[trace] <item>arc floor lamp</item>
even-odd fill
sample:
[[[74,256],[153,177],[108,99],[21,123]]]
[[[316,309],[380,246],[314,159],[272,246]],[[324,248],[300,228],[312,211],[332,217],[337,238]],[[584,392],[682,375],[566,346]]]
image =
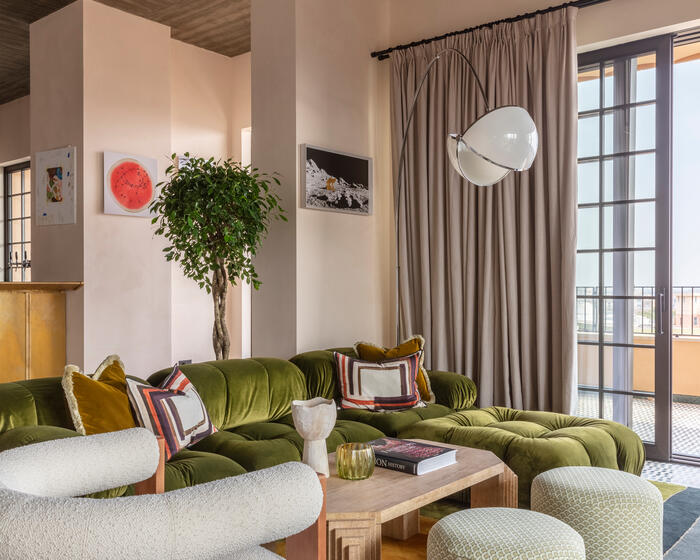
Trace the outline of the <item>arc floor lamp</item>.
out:
[[[468,181],[478,186],[490,186],[501,180],[512,171],[523,171],[530,168],[538,150],[538,134],[534,121],[526,110],[520,106],[509,105],[491,109],[483,86],[470,60],[461,52],[453,48],[446,48],[438,53],[429,63],[415,92],[403,135],[398,165],[397,184],[396,218],[395,222],[396,234],[396,267],[397,313],[396,319],[397,343],[401,342],[401,332],[400,263],[399,211],[401,202],[403,169],[407,136],[415,111],[418,98],[431,71],[443,55],[454,54],[468,66],[475,78],[486,107],[486,112],[473,123],[461,134],[450,133],[446,140],[447,154],[452,165],[459,175]]]

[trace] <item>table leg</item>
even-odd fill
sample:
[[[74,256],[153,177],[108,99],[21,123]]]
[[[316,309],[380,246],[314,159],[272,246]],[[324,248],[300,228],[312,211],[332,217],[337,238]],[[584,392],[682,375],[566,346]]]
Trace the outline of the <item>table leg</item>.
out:
[[[505,464],[504,469],[500,475],[491,478],[471,487],[471,507],[509,507],[518,508],[518,486],[517,475]]]
[[[420,532],[420,510],[414,510],[414,511],[386,522],[382,524],[382,535],[398,540],[406,540]]]
[[[373,517],[359,518],[337,519],[327,521],[328,531],[328,560],[381,560],[381,524]]]

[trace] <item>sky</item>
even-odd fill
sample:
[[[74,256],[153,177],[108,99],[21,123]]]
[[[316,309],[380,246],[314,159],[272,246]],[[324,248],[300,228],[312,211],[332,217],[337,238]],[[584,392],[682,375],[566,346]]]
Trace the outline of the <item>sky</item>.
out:
[[[673,286],[700,286],[700,244],[696,238],[700,216],[700,60],[674,64],[673,181],[673,249]],[[630,171],[635,173],[633,198],[654,198],[654,153],[630,157]],[[635,223],[632,243],[636,247],[655,246],[654,218],[655,206],[653,202],[634,203]],[[635,149],[653,148],[655,136],[655,105],[635,108],[636,129],[630,148]],[[599,171],[597,161],[578,165],[579,203],[597,202],[599,193]],[[578,249],[598,248],[598,208],[579,209]],[[599,120],[597,115],[579,121],[578,157],[597,155],[599,140]],[[654,283],[654,252],[628,253],[634,265],[634,285],[651,287]],[[578,255],[577,270],[577,286],[596,286],[598,282],[598,257],[595,253]],[[655,95],[655,69],[638,70],[633,102],[653,99]],[[579,111],[598,108],[599,83],[596,79],[579,83]],[[603,248],[613,247],[612,219],[614,210],[611,206],[604,209]],[[604,200],[613,200],[612,183],[613,162],[608,160],[604,165]],[[613,115],[605,115],[604,153],[613,153]],[[604,83],[604,106],[612,105],[613,77],[606,77]],[[606,285],[610,285],[613,255],[607,253],[604,258]]]

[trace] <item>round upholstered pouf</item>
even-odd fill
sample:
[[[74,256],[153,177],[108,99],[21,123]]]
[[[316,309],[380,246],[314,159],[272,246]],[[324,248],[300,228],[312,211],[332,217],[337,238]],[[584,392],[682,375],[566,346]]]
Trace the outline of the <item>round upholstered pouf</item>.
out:
[[[428,560],[586,560],[583,538],[564,523],[549,516],[530,511],[511,508],[478,508],[457,512],[442,519],[433,526],[428,534],[427,555]]]
[[[663,526],[663,501],[660,493],[650,482],[629,473],[608,469],[592,467],[559,467],[535,476],[531,490],[531,508],[561,520],[573,528],[584,538],[587,560],[660,560],[662,556]]]

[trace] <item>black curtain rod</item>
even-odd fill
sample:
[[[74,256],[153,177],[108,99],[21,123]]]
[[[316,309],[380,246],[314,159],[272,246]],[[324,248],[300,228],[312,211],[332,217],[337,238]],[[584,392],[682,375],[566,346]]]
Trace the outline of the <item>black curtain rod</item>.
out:
[[[402,50],[444,39],[453,36],[472,32],[476,30],[504,23],[511,23],[561,9],[570,6],[579,8],[583,8],[599,4],[610,1],[611,0],[577,0],[528,13],[479,25],[459,31],[451,32],[435,37],[397,46],[383,50],[372,52],[371,57],[376,58],[381,61],[390,57],[390,53],[397,50]]]

